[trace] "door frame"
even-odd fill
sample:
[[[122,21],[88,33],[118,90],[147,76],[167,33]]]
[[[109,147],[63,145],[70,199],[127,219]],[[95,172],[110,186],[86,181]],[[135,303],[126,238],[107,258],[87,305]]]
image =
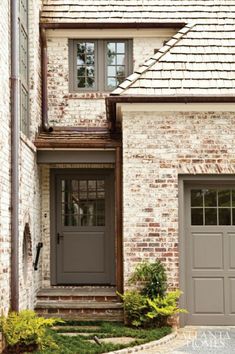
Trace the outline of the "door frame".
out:
[[[120,274],[120,269],[122,269],[122,253],[120,253],[121,248],[120,243],[122,240],[120,232],[117,231],[121,229],[120,223],[120,219],[121,211],[116,209],[119,204],[120,196],[118,199],[116,194],[120,195],[121,191],[116,189],[120,188],[120,183],[118,183],[118,178],[119,170],[116,172],[117,168],[86,168],[51,168],[50,171],[50,281],[51,285],[58,285],[56,271],[56,179],[58,175],[69,174],[79,174],[79,172],[85,174],[93,173],[98,175],[99,174],[112,173],[114,182],[114,197],[112,202],[114,210],[113,211],[114,218],[113,223],[113,227],[115,250],[115,278],[117,290],[122,289],[122,271]]]
[[[218,183],[225,184],[235,184],[235,175],[233,174],[228,175],[224,174],[219,175],[217,174],[208,174],[192,175],[178,174],[178,192],[179,190],[178,199],[179,206],[178,209],[178,227],[179,261],[179,288],[183,293],[179,301],[180,307],[187,309],[187,302],[186,283],[187,279],[186,274],[187,269],[186,264],[186,260],[187,254],[185,238],[186,237],[185,230],[186,221],[185,218],[185,186],[190,185],[206,184],[213,185],[218,185]],[[179,324],[181,328],[188,324],[187,321],[187,314],[180,314],[180,320]]]

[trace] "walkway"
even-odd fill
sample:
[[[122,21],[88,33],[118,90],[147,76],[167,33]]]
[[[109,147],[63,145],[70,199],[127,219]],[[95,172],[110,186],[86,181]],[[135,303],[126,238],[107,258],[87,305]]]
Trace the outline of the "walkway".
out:
[[[165,345],[157,346],[148,350],[142,351],[139,353],[146,354],[207,354],[211,353],[216,354],[235,354],[235,327],[195,327],[187,326],[186,328],[180,329],[176,338]]]

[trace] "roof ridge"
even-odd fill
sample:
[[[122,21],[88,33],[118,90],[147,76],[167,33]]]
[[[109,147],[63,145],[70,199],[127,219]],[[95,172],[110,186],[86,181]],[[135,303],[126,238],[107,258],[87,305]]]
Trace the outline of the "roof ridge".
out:
[[[164,44],[164,46],[159,49],[158,52],[145,61],[143,65],[142,65],[124,80],[115,90],[110,93],[111,96],[119,95],[125,91],[134,83],[147,71],[154,65],[176,45],[196,24],[195,22],[190,22],[183,27],[173,36]]]

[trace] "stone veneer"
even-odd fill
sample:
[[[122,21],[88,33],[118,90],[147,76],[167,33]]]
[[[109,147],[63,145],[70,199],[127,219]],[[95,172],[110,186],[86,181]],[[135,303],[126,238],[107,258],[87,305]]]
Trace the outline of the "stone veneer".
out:
[[[167,269],[170,288],[179,287],[179,252],[178,245],[179,241],[178,206],[178,180],[179,174],[235,174],[235,147],[234,143],[235,131],[235,114],[231,112],[139,112],[124,112],[122,124],[123,132],[123,218],[124,272],[124,285],[127,286],[127,279],[137,263],[146,260],[162,259]]]

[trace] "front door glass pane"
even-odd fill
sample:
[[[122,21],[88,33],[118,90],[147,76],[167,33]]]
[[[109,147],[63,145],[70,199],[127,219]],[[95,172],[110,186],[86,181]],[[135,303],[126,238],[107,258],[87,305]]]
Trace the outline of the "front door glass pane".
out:
[[[94,226],[105,226],[105,181],[96,179],[71,179],[65,179],[61,181],[61,202],[62,222],[64,226],[77,226],[81,227]]]

